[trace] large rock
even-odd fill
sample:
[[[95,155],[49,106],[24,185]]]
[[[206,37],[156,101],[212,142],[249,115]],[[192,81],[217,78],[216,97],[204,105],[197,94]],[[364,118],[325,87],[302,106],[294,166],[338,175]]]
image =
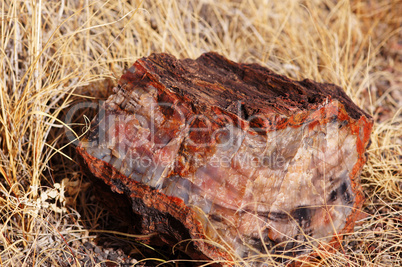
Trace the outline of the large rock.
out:
[[[132,214],[131,221],[139,234],[151,234],[147,242],[173,244],[183,241],[178,247],[196,259],[259,261],[257,255],[287,251],[288,256],[311,252],[311,247],[322,243],[334,245],[340,241],[340,234],[351,231],[363,201],[359,175],[366,160],[365,150],[368,145],[372,124],[371,117],[358,108],[337,85],[308,80],[296,81],[276,74],[258,64],[237,64],[215,53],[207,53],[195,60],[189,59],[179,60],[167,54],[155,54],[138,60],[122,77],[95,120],[87,137],[77,148],[84,168],[99,183],[105,183],[115,192],[106,201],[111,209],[121,206],[123,215]],[[126,199],[123,205],[120,199]]]

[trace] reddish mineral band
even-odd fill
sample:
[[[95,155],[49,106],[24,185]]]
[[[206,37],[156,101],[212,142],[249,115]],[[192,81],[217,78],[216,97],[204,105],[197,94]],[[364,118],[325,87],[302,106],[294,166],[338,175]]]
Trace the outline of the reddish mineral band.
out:
[[[336,235],[350,231],[353,227],[355,216],[363,201],[359,175],[366,160],[365,152],[372,126],[372,118],[355,105],[338,86],[308,80],[294,81],[255,64],[237,64],[215,53],[206,53],[196,60],[178,60],[168,54],[155,54],[137,61],[121,78],[113,93],[104,104],[87,137],[77,149],[83,160],[84,168],[92,175],[101,179],[118,194],[126,195],[131,202],[133,212],[143,221],[137,228],[142,233],[160,232],[162,241],[172,245],[189,237],[193,239],[194,248],[189,254],[194,258],[209,258],[215,260],[236,260],[234,254],[246,260],[260,253],[276,253],[280,250],[290,250],[296,255],[312,251],[304,244],[333,243],[339,239]],[[177,225],[162,225],[162,216],[171,216]]]

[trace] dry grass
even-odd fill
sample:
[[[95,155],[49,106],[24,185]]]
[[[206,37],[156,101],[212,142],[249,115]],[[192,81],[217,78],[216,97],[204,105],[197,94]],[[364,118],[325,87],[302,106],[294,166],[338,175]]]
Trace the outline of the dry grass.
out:
[[[312,265],[337,266],[401,266],[402,236],[402,61],[402,3],[398,0],[378,1],[346,1],[319,0],[307,1],[285,0],[278,1],[258,0],[187,1],[173,0],[138,1],[36,1],[0,0],[0,200],[0,264],[6,266],[59,266],[80,265],[81,244],[96,237],[97,233],[91,231],[108,220],[108,214],[91,201],[88,185],[82,178],[74,160],[74,149],[64,134],[63,116],[74,103],[90,99],[94,100],[104,98],[118,77],[138,58],[154,52],[167,52],[179,57],[196,57],[207,51],[214,50],[236,61],[260,63],[280,73],[297,79],[306,78],[335,83],[343,87],[356,103],[376,119],[368,161],[363,171],[362,179],[367,198],[364,209],[365,214],[339,253],[326,255],[325,251],[316,251],[326,257]]]

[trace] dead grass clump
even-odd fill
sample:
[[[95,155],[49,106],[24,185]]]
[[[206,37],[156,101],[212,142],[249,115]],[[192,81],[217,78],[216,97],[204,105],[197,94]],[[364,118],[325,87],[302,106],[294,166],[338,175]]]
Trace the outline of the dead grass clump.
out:
[[[322,256],[315,265],[384,266],[401,265],[400,257],[402,229],[401,224],[402,137],[401,94],[402,80],[401,45],[402,5],[399,0],[377,1],[334,1],[330,0],[298,1],[294,0],[274,1],[257,0],[151,1],[38,1],[0,0],[0,174],[0,263],[6,265],[82,265],[83,251],[81,245],[94,237],[88,231],[106,223],[109,216],[94,203],[74,161],[74,147],[63,132],[72,126],[80,136],[85,125],[65,125],[64,117],[70,107],[79,102],[104,98],[116,79],[139,57],[155,52],[167,52],[179,57],[197,57],[203,52],[214,50],[236,61],[256,62],[296,79],[307,78],[335,83],[343,87],[356,103],[373,116],[376,122],[372,136],[372,144],[368,152],[369,159],[361,177],[367,198],[361,222],[346,239],[339,253],[330,254],[315,248]],[[92,263],[99,262],[87,255]],[[271,260],[267,260],[268,265],[274,264]]]

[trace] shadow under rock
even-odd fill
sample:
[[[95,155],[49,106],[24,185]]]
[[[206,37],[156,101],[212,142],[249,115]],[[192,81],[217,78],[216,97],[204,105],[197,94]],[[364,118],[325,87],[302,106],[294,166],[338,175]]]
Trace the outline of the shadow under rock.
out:
[[[169,246],[158,244],[158,238],[150,242],[152,246],[140,241],[148,239],[149,237],[139,235],[135,226],[138,219],[135,214],[131,211],[131,204],[128,198],[123,195],[112,192],[110,188],[100,180],[95,183],[93,179],[90,179],[85,174],[82,178],[85,183],[90,183],[91,186],[78,197],[76,209],[81,216],[81,221],[88,230],[91,236],[97,236],[93,240],[83,243],[81,248],[88,256],[86,262],[99,263],[103,266],[196,266],[192,262],[185,262],[191,260],[186,254]]]

